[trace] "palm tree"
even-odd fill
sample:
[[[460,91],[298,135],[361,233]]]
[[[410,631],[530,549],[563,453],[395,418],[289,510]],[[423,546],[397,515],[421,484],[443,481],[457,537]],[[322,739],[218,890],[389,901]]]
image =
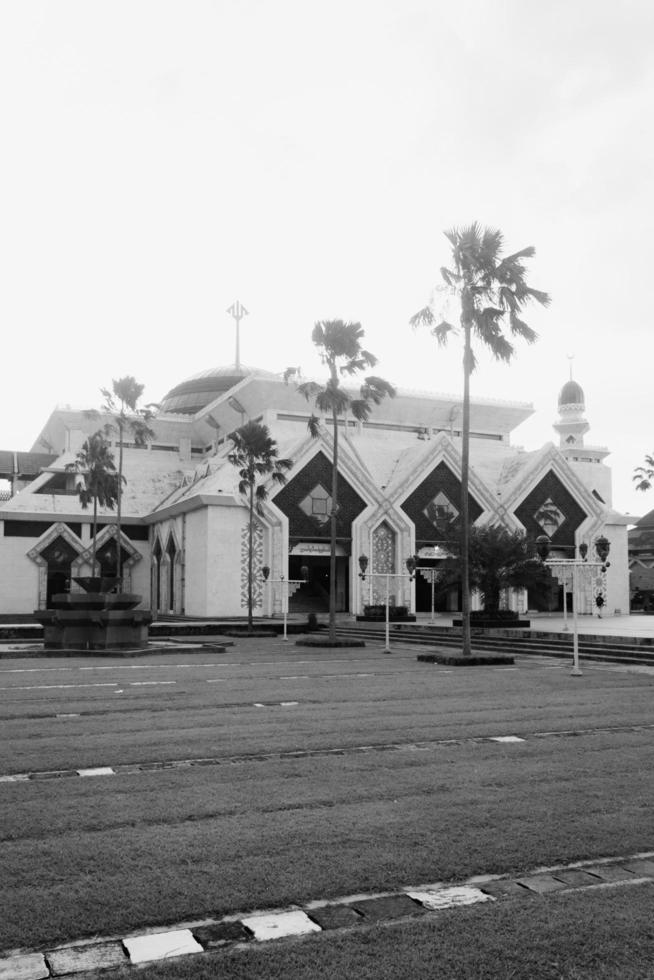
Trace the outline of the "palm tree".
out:
[[[528,287],[526,280],[526,270],[522,260],[533,257],[535,249],[531,246],[502,258],[503,236],[499,230],[482,228],[476,222],[469,226],[444,232],[452,248],[452,267],[439,270],[448,290],[455,297],[460,311],[459,321],[463,338],[463,400],[461,478],[462,627],[462,654],[467,656],[471,654],[469,572],[469,539],[470,531],[468,498],[469,480],[470,376],[476,364],[472,343],[473,336],[489,350],[496,359],[509,363],[514,353],[514,346],[502,331],[507,323],[511,335],[533,343],[538,335],[520,318],[524,308],[532,299],[544,306],[549,305],[550,299],[547,293]],[[411,326],[427,325],[440,346],[447,344],[450,334],[458,332],[456,327],[444,319],[438,320],[431,306],[426,306],[410,319]]]
[[[121,562],[121,514],[123,474],[123,443],[125,434],[129,432],[136,447],[145,447],[154,434],[148,423],[155,417],[150,405],[143,409],[136,407],[145,387],[132,376],[112,380],[112,390],[102,387],[101,392],[105,399],[102,410],[112,416],[112,422],[105,426],[105,432],[118,430],[119,452],[116,534],[116,575],[120,580],[122,575]]]
[[[654,478],[654,455],[646,454],[644,458],[644,465],[634,469],[634,474],[632,478],[636,485],[635,489],[641,491],[646,491],[650,489]]]
[[[395,389],[388,381],[376,376],[367,376],[360,387],[358,399],[340,385],[340,377],[345,374],[351,376],[365,369],[376,365],[378,359],[360,344],[365,333],[359,322],[317,321],[312,332],[312,340],[319,350],[322,363],[328,368],[329,376],[324,386],[312,381],[298,384],[297,389],[307,400],[312,400],[320,413],[331,416],[333,431],[332,477],[330,528],[330,583],[329,606],[329,642],[334,643],[336,639],[336,547],[338,504],[338,418],[349,412],[360,422],[369,419],[373,404],[378,405],[385,396],[395,397]],[[320,419],[313,413],[308,422],[309,431],[313,437],[317,437],[320,430]],[[285,373],[286,380],[297,373],[297,369],[289,368]]]
[[[481,593],[484,612],[492,619],[497,617],[500,606],[500,593],[508,588],[544,588],[551,585],[551,574],[542,561],[534,558],[535,550],[534,542],[522,532],[509,530],[499,525],[487,525],[482,527],[471,526],[468,546],[469,568],[469,584]],[[439,588],[448,589],[462,581],[463,553],[461,549],[461,536],[458,528],[452,527],[442,543],[448,555],[440,567]]]
[[[278,457],[277,443],[271,436],[268,427],[258,422],[249,421],[227,437],[233,442],[233,448],[228,454],[228,461],[239,470],[239,493],[247,500],[249,520],[248,527],[248,630],[253,628],[253,548],[255,513],[261,514],[263,502],[267,499],[268,494],[264,483],[270,478],[276,483],[282,485],[286,482],[285,472],[293,466],[293,460]]]
[[[82,474],[84,478],[78,485],[78,495],[82,508],[86,509],[92,501],[93,508],[92,575],[95,575],[98,505],[111,510],[115,507],[119,493],[118,478],[113,454],[102,430],[98,430],[87,438],[76,455],[74,462],[67,464],[66,469]]]

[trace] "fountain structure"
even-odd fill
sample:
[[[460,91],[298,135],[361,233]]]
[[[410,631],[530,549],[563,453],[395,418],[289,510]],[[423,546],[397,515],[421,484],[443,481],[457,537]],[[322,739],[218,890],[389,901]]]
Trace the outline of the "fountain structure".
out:
[[[153,617],[149,610],[139,610],[135,608],[141,600],[141,595],[116,591],[120,584],[120,578],[89,576],[72,579],[84,591],[57,594],[53,597],[52,608],[35,611],[34,618],[44,626],[44,648],[48,650],[90,650],[101,651],[146,649],[148,645],[148,630]]]

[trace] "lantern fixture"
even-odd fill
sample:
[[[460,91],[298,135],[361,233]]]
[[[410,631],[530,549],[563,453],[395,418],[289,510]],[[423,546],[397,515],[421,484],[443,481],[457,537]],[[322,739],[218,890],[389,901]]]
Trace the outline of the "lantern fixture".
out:
[[[417,555],[413,555],[406,559],[405,564],[411,578],[413,577],[417,563]]]
[[[364,580],[366,576],[366,571],[369,563],[369,559],[367,555],[361,554],[359,557],[358,561],[360,569],[359,577]]]
[[[264,581],[268,580],[270,574],[270,570],[269,566],[263,566],[262,569],[261,569]]]
[[[579,552],[582,560],[585,561],[587,560],[588,545],[586,542],[582,542],[579,546]]]
[[[610,541],[603,535],[598,538],[594,542],[597,555],[600,561],[608,566],[607,560],[610,549]]]
[[[540,559],[544,561],[548,558],[550,551],[550,539],[545,533],[537,537],[535,542],[537,553]]]

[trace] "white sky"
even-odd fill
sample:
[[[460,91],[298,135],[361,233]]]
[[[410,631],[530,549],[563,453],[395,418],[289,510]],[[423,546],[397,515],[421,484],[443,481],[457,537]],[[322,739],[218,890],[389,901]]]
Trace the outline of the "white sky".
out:
[[[0,0],[0,315],[4,351],[0,389],[0,449],[29,449],[55,403],[99,405],[99,388],[128,373],[146,384],[146,400],[156,401],[187,375],[234,360],[234,327],[225,310],[237,297],[249,309],[240,340],[243,363],[275,370],[299,364],[308,375],[321,373],[309,338],[314,320],[335,317],[362,321],[368,346],[380,359],[377,372],[400,386],[461,392],[460,350],[441,351],[427,334],[413,333],[407,319],[426,302],[449,255],[443,229],[475,220],[503,229],[508,250],[535,245],[529,282],[552,293],[553,306],[525,317],[541,336],[506,368],[481,359],[472,394],[533,402],[537,414],[515,432],[514,442],[533,449],[555,438],[556,399],[574,353],[574,376],[585,389],[590,442],[612,449],[615,506],[638,515],[652,509],[654,498],[631,490],[631,471],[652,449],[652,330],[647,285],[651,278],[654,151],[654,4],[646,0],[351,0]]]

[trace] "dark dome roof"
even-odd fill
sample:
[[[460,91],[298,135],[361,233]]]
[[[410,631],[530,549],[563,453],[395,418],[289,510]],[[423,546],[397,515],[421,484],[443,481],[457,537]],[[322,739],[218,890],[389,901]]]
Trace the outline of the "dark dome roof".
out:
[[[579,384],[572,380],[568,380],[563,386],[559,394],[558,403],[559,406],[566,405],[577,405],[584,406],[585,399],[583,390]]]
[[[273,373],[242,365],[231,365],[209,369],[194,375],[178,384],[165,395],[160,404],[160,412],[188,415],[196,413],[251,374],[271,378],[279,377]]]

